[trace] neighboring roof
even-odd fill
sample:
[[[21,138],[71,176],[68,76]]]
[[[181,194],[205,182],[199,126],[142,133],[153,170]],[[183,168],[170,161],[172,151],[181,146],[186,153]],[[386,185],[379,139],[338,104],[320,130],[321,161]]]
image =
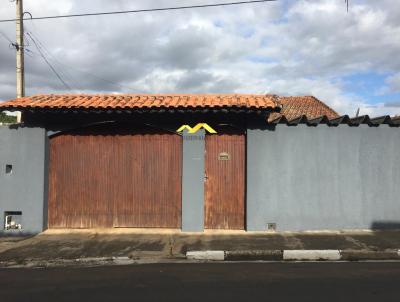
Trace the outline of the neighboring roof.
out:
[[[313,119],[318,117],[325,116],[329,119],[334,119],[340,116],[334,110],[318,99],[312,96],[291,96],[287,97],[279,97],[279,101],[282,106],[280,113],[272,113],[267,121],[271,122],[284,116],[288,121],[295,119],[304,115],[309,119]]]
[[[285,124],[291,126],[296,126],[300,124],[305,124],[311,126],[317,126],[321,124],[325,124],[329,126],[337,126],[341,124],[345,124],[351,126],[357,126],[364,124],[374,127],[384,124],[394,127],[400,127],[400,116],[391,117],[389,116],[384,116],[372,118],[367,115],[350,118],[348,115],[341,116],[323,102],[312,96],[295,96],[293,97],[279,97],[279,102],[281,103],[282,107],[281,111],[271,113],[268,118],[268,123],[273,124]]]
[[[201,94],[197,95],[193,94],[170,94],[160,95],[116,94],[102,95],[98,94],[94,95],[78,94],[52,95],[37,95],[0,103],[0,110],[48,109],[147,109],[170,108],[234,108],[257,109],[279,109],[278,97],[274,95],[227,94]]]

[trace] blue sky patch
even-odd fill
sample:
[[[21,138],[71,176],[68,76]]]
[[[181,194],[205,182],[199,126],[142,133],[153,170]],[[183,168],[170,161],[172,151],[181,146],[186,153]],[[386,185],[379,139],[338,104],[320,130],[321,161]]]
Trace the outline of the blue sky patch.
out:
[[[382,93],[382,92],[386,86],[385,79],[391,74],[384,74],[371,72],[367,73],[361,73],[353,74],[349,76],[345,76],[341,78],[342,82],[344,83],[343,87],[347,92],[358,96],[362,98],[370,104],[384,103],[391,102],[396,102],[400,101],[400,93]]]

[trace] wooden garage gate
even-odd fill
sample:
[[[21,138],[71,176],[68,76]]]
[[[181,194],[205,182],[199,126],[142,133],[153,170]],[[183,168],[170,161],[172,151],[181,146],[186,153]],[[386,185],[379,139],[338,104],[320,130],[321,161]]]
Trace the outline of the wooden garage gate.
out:
[[[49,198],[48,207],[48,228],[142,227],[181,228],[181,184],[182,142],[180,136],[172,133],[152,130],[129,131],[124,128],[107,126],[75,131],[54,136],[50,140]]]
[[[205,147],[206,149],[205,162],[205,172],[206,176],[205,187],[205,229],[232,229],[243,230],[245,227],[245,164],[246,158],[245,149],[245,141],[246,137],[243,131],[231,129],[219,129],[218,134],[206,135]]]

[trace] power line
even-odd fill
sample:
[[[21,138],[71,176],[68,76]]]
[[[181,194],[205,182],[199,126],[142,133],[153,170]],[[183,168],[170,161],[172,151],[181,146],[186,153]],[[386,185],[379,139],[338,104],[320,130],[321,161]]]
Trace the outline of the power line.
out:
[[[27,34],[35,45],[39,53],[46,63],[50,68],[63,85],[69,90],[73,90],[72,89],[62,78],[51,64],[41,50],[41,49],[33,38],[30,33],[27,33]]]
[[[20,47],[14,42],[12,42],[4,32],[0,31],[0,35],[6,40],[9,42],[9,46],[10,50],[12,48],[18,49]],[[37,54],[32,51],[26,48],[29,44],[28,45],[24,45],[23,49],[24,53],[30,57],[33,57],[32,54]]]
[[[32,32],[34,31],[28,30],[27,33],[28,33],[32,36],[31,37],[27,36],[31,39],[35,39],[37,45],[41,50],[44,56],[46,56],[49,62],[53,64],[52,65],[56,70],[56,67],[54,63],[58,64],[60,68],[57,68],[59,75],[63,78],[66,83],[70,83],[72,82],[74,86],[71,87],[78,87],[79,85],[74,79],[69,72],[62,70],[64,64],[61,64],[45,46],[40,40],[37,35]],[[52,63],[50,59],[54,60],[53,61]]]
[[[111,84],[120,88],[124,89],[129,88],[127,89],[132,89],[132,87],[126,86],[101,77],[92,73],[85,71],[73,66],[60,62],[48,49],[39,38],[37,34],[36,34],[31,30],[29,30],[30,35],[34,37],[39,47],[41,47],[47,54],[47,55],[51,57],[55,63],[56,63],[60,66],[63,66],[67,68],[75,70],[83,74],[85,74],[102,81],[106,83]],[[67,72],[64,74],[70,78],[70,81],[73,77]]]
[[[200,8],[219,7],[250,4],[268,2],[275,2],[279,0],[253,0],[251,1],[229,2],[210,4],[206,4],[185,6],[181,6],[161,8],[144,9],[134,10],[115,11],[107,12],[86,13],[78,14],[71,14],[63,15],[47,16],[39,17],[25,18],[22,20],[36,20],[53,19],[64,18],[83,17],[92,16],[109,15],[122,14],[141,13],[148,12],[167,11],[176,10],[193,9]],[[17,19],[5,19],[0,21],[0,23],[9,22],[15,22]]]
[[[0,31],[0,33],[3,37],[3,38],[7,40],[8,42],[13,43],[4,32]]]

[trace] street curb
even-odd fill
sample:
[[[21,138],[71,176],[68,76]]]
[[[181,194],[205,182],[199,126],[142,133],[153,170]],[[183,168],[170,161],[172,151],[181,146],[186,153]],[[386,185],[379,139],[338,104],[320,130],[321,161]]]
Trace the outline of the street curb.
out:
[[[218,261],[260,261],[283,262],[310,261],[400,261],[400,250],[396,249],[390,249],[381,251],[365,250],[252,250],[230,251],[190,251],[186,253],[186,258],[178,257],[144,258],[120,257],[90,257],[74,259],[56,259],[40,260],[28,259],[21,261],[0,261],[0,268],[24,268],[47,267],[83,267],[117,265],[127,265],[157,263],[177,263]]]
[[[0,261],[0,268],[26,268],[49,267],[82,267],[106,265],[127,265],[132,264],[135,262],[127,257],[85,257],[87,258],[65,259],[61,259],[41,260],[29,259],[21,261]]]
[[[223,260],[230,261],[279,261],[283,260],[283,251],[281,250],[257,250],[253,251],[247,250],[243,250],[245,251],[226,251],[225,254],[225,259]]]
[[[375,260],[400,260],[400,250],[377,251],[373,251],[365,250],[359,251],[345,250],[340,252],[342,253],[341,254],[342,260],[349,261]]]
[[[186,253],[186,255],[187,259],[192,260],[198,260],[217,261],[224,261],[225,259],[225,252],[223,251],[190,251]]]
[[[87,258],[65,259],[53,259],[49,260],[37,259],[28,259],[21,261],[0,261],[0,268],[40,268],[63,267],[85,267],[108,266],[123,266],[141,264],[164,263],[172,263],[183,262],[188,261],[185,259],[168,257],[170,258],[140,259],[133,259],[129,257],[85,257]]]
[[[209,261],[357,261],[380,260],[400,260],[400,250],[386,250],[382,251],[360,250],[340,250],[335,250],[253,250],[231,251],[191,251],[187,252],[186,257],[188,260]]]
[[[337,261],[341,260],[341,254],[339,250],[285,250],[283,253],[283,260],[288,261]]]

